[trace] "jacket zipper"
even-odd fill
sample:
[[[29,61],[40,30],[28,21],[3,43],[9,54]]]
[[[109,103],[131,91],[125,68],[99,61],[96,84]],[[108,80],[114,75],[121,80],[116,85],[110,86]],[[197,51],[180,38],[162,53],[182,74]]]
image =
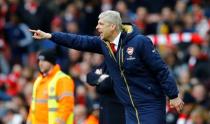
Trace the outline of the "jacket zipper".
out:
[[[119,63],[121,75],[123,78],[126,85],[127,90],[130,98],[131,102],[136,114],[136,117],[138,124],[140,124],[140,120],[139,122],[140,119],[139,118],[138,111],[134,103],[134,101],[132,97],[128,83],[123,70],[122,69],[121,63],[122,61],[122,65],[124,61],[123,56],[123,48],[122,50],[121,45],[120,43],[119,54]],[[120,60],[121,57],[121,61]]]
[[[135,111],[136,117],[138,123],[136,124],[140,124],[139,118],[138,111],[134,103],[130,90],[128,83],[121,67],[121,59],[123,64],[124,59],[123,61],[123,49],[121,48],[121,44],[120,43],[119,54],[119,67],[121,75],[123,78],[128,92],[129,96],[130,99],[133,107]],[[115,62],[117,63],[116,57],[115,57],[113,52],[110,46],[110,44],[105,41],[106,47],[108,48],[110,56],[113,58],[114,58]],[[121,52],[122,51],[122,55],[120,54]]]

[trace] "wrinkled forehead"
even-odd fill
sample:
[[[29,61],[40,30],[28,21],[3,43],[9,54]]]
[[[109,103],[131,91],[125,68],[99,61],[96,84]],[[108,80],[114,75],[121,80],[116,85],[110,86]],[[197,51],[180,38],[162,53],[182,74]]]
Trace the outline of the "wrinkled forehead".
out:
[[[111,24],[113,23],[104,17],[103,18],[99,18],[98,23],[99,24]]]

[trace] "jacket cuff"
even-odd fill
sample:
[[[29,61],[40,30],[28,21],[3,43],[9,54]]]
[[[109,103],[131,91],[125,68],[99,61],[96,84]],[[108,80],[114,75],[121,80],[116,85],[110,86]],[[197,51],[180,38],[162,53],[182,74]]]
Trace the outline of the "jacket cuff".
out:
[[[175,94],[177,95],[168,96],[170,100],[178,97],[178,94]]]
[[[53,41],[55,36],[55,33],[51,33],[51,38],[49,40]]]

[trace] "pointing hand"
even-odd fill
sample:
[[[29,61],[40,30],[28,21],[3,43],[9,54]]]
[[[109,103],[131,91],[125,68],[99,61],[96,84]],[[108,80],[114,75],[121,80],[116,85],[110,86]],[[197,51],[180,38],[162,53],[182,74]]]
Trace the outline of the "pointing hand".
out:
[[[40,30],[35,30],[29,29],[29,31],[33,33],[33,36],[31,36],[35,39],[39,39],[37,40],[44,39],[49,39],[53,36],[49,33],[47,33]]]

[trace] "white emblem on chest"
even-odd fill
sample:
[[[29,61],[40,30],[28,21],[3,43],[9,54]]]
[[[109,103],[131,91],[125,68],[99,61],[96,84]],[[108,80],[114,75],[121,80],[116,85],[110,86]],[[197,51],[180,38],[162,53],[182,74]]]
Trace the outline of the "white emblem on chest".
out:
[[[128,47],[127,50],[128,55],[132,55],[134,51],[134,48],[132,47]]]

